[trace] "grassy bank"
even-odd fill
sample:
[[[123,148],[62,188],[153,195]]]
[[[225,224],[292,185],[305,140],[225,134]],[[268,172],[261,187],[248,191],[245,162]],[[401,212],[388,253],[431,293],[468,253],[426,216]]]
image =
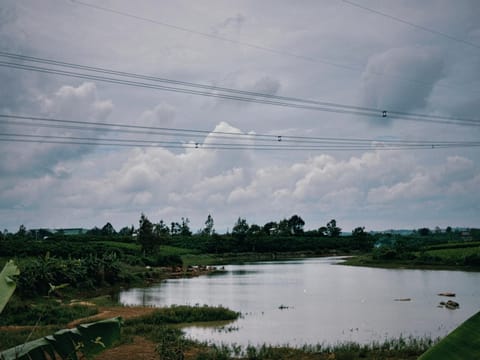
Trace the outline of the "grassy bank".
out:
[[[102,357],[114,360],[118,358],[113,354],[120,354],[122,358],[135,358],[136,354],[127,352],[140,339],[146,339],[151,345],[151,351],[163,360],[178,360],[182,359],[199,360],[243,359],[248,360],[298,359],[303,360],[318,359],[415,359],[434,343],[428,339],[401,338],[367,345],[348,343],[332,345],[307,345],[302,347],[276,346],[263,345],[259,347],[221,346],[197,342],[186,338],[180,327],[199,323],[229,321],[234,321],[240,314],[234,311],[221,307],[197,306],[172,306],[167,308],[151,309],[147,312],[139,312],[140,316],[126,319],[123,326],[121,341],[112,349],[112,353],[106,352]],[[65,316],[54,325],[41,325],[37,322],[35,327],[0,327],[1,350],[23,343],[28,339],[44,336],[66,326],[66,322],[75,317],[86,315],[85,309],[76,313],[80,309],[70,310],[70,306],[57,304],[57,307],[64,307],[69,314]],[[45,319],[51,319],[58,312],[46,304],[42,305]],[[108,307],[111,316],[116,316],[115,308]],[[101,298],[97,300],[102,303],[108,300]],[[116,309],[127,309],[118,305]],[[25,324],[35,325],[33,321]],[[97,304],[101,311],[105,310]],[[10,318],[12,322],[17,320]],[[96,302],[97,298],[91,301]]]
[[[419,360],[452,360],[475,359],[480,359],[480,312],[471,317],[436,345],[428,350],[425,354],[420,357]]]
[[[358,266],[372,267],[392,269],[413,269],[436,270],[469,271],[480,271],[480,265],[471,265],[465,264],[465,256],[480,256],[480,252],[479,248],[471,248],[467,250],[463,249],[437,250],[413,254],[410,258],[396,259],[387,259],[377,258],[372,254],[364,254],[351,257],[342,262],[343,265]],[[469,255],[464,255],[468,253]]]

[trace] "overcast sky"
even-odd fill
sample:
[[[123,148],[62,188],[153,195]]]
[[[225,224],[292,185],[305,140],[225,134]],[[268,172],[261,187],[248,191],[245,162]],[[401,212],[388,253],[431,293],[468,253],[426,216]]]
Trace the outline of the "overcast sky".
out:
[[[306,229],[316,229],[334,218],[345,232],[362,225],[368,230],[449,226],[479,227],[480,213],[480,147],[409,149],[389,150],[387,140],[428,141],[480,141],[480,127],[379,117],[370,117],[235,101],[96,81],[0,66],[0,115],[21,115],[99,123],[108,123],[206,131],[190,138],[152,134],[89,130],[61,127],[41,127],[38,123],[0,117],[0,135],[0,227],[15,232],[22,223],[28,228],[101,227],[110,221],[117,230],[124,226],[137,226],[142,211],[152,221],[169,223],[188,216],[193,232],[203,227],[208,214],[212,215],[218,232],[230,230],[239,216],[260,225],[299,214],[306,222]],[[480,7],[477,0],[397,0],[354,0],[366,9],[339,0],[267,1],[94,0],[0,0],[0,51],[182,81],[296,98],[441,117],[480,118]],[[372,140],[370,146],[361,150],[259,150],[242,148],[234,150],[204,149],[205,144],[241,142],[240,135],[219,141],[210,131],[249,134],[253,144],[255,134]],[[12,134],[81,137],[96,140],[111,138],[151,141],[164,140],[185,142],[185,148],[103,146],[99,145],[14,142]],[[189,141],[197,143],[198,149],[187,147]],[[0,62],[22,62],[0,57]],[[105,9],[86,6],[93,3]]]

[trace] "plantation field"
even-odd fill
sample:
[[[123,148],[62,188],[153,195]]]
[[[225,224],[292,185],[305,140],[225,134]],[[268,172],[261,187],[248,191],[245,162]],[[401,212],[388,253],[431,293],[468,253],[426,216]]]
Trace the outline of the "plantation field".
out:
[[[192,254],[197,254],[201,251],[197,250],[178,247],[166,245],[161,245],[158,252],[162,255],[165,256],[177,255],[180,256]],[[92,243],[103,245],[110,248],[116,249],[120,249],[134,251],[140,253],[141,249],[141,245],[137,243],[131,243],[112,241],[96,241]]]
[[[463,260],[467,256],[476,255],[480,255],[480,245],[475,247],[453,248],[448,248],[436,250],[430,250],[425,253],[428,255],[438,257],[442,259],[450,261],[455,260]]]

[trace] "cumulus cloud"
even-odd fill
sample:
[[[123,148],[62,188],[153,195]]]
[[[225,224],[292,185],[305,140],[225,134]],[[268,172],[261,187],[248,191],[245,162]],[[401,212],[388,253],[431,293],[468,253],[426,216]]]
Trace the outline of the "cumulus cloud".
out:
[[[334,216],[348,230],[347,221],[373,228],[386,223],[389,227],[427,225],[443,216],[436,225],[471,225],[477,223],[480,181],[478,148],[437,148],[426,151],[392,151],[381,139],[449,141],[478,140],[478,128],[386,120],[391,126],[372,126],[353,115],[318,112],[223,100],[108,83],[100,85],[42,73],[0,68],[0,108],[1,112],[79,120],[151,126],[206,130],[213,133],[190,138],[199,148],[130,148],[0,142],[0,219],[11,229],[23,223],[28,226],[91,226],[113,221],[117,227],[136,223],[142,210],[153,220],[177,221],[183,215],[201,226],[207,214],[212,213],[218,230],[229,228],[240,215],[257,224],[298,213],[307,221],[307,228],[323,225]],[[313,2],[301,7],[284,1],[273,7],[265,2],[235,2],[208,8],[195,2],[183,7],[154,2],[138,6],[127,0],[117,6],[125,11],[188,28],[194,32],[179,31],[141,20],[98,12],[66,2],[59,6],[54,0],[28,1],[28,7],[15,0],[6,0],[0,10],[0,48],[32,56],[250,91],[338,103],[478,119],[479,54],[474,48],[333,2],[328,5]],[[395,2],[391,11],[415,22],[463,38],[478,44],[478,6],[474,0],[460,4],[444,2],[432,7],[430,3],[416,2],[414,7]],[[219,144],[253,145],[257,142],[254,132],[265,134],[309,137],[378,139],[371,150],[346,152],[221,150]],[[115,137],[115,133],[74,129],[15,127],[1,121],[2,132],[29,132],[33,135]],[[120,137],[151,140],[157,134],[123,133]],[[222,41],[194,33],[216,34],[234,41]],[[236,135],[219,137],[213,132],[230,132]],[[366,64],[362,75],[357,72],[358,64]],[[454,223],[463,216],[468,220]],[[247,42],[258,46],[243,46]]]
[[[68,85],[63,86],[52,95],[43,96],[39,96],[38,101],[42,112],[50,116],[55,116],[67,119],[80,119],[86,121],[95,121],[100,122],[105,120],[113,110],[113,104],[111,100],[100,100],[97,93],[96,84],[89,82],[85,82],[77,87]]]
[[[427,47],[405,47],[390,49],[384,52],[375,54],[370,57],[362,77],[361,99],[363,104],[370,107],[403,111],[409,111],[426,108],[429,97],[437,82],[445,76],[445,64],[441,53],[438,49]]]
[[[93,147],[85,145],[63,145],[44,143],[25,143],[24,146],[10,146],[10,144],[2,144],[2,152],[0,166],[0,171],[11,176],[22,176],[32,177],[47,175],[64,177],[68,175],[68,170],[58,171],[58,167],[63,161],[75,158],[92,151]],[[112,101],[99,99],[95,85],[91,83],[83,83],[77,87],[71,86],[63,86],[52,94],[38,96],[36,110],[48,118],[100,122],[104,122],[113,109]],[[13,123],[4,127],[8,132],[39,136],[75,136],[100,137],[100,133],[86,131],[82,132],[63,128],[40,127],[43,122],[29,122],[22,121],[22,123],[31,124],[31,126],[18,126]]]
[[[139,119],[140,123],[145,126],[152,126],[165,127],[173,125],[176,114],[175,107],[167,103],[164,102],[157,105],[152,109],[147,110],[142,113]]]
[[[223,21],[219,24],[213,27],[212,28],[212,33],[215,35],[229,34],[233,32],[234,34],[238,34],[241,30],[247,19],[246,16],[238,12],[235,16],[228,17]]]

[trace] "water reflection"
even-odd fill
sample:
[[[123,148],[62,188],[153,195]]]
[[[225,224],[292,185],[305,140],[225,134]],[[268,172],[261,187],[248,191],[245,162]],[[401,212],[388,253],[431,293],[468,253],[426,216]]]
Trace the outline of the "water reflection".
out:
[[[236,330],[220,332],[212,328],[192,327],[187,329],[188,335],[201,340],[211,340],[241,344],[255,344],[264,343],[301,345],[305,343],[334,343],[340,341],[368,342],[397,336],[443,336],[479,310],[480,286],[480,274],[455,271],[395,270],[352,267],[335,265],[341,258],[316,258],[302,260],[265,262],[226,266],[222,275],[183,279],[172,279],[150,288],[128,290],[120,294],[120,303],[160,306],[175,304],[194,304],[222,305],[241,312],[244,316],[231,325]],[[441,300],[437,294],[445,291],[451,291],[457,294],[456,301],[460,302],[460,309],[454,311],[436,307]],[[410,297],[411,301],[393,301]]]

